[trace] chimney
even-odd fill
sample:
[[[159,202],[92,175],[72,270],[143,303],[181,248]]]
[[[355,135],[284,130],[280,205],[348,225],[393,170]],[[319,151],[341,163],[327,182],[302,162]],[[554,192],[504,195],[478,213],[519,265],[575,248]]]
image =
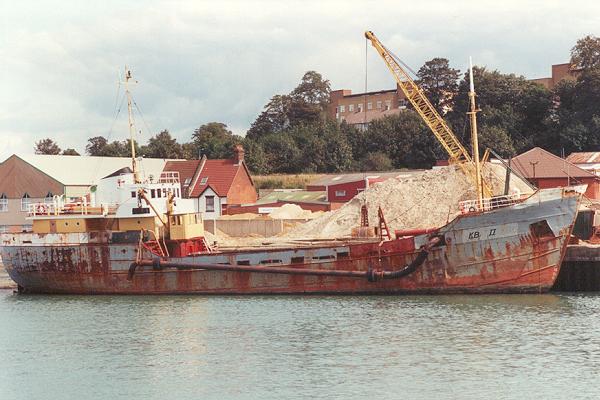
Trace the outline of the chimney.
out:
[[[234,161],[235,159],[237,165],[241,165],[241,164],[244,160],[244,156],[245,152],[242,145],[238,144],[234,146]]]

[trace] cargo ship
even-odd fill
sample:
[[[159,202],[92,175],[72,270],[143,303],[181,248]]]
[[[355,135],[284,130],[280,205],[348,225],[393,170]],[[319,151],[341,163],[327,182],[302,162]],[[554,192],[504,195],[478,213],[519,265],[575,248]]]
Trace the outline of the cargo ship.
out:
[[[132,75],[127,70],[125,83],[130,115],[132,166],[103,178],[88,196],[78,199],[54,198],[52,202],[30,204],[28,212],[33,232],[0,233],[0,253],[7,272],[22,293],[104,294],[387,294],[414,293],[542,293],[550,289],[558,275],[585,186],[538,190],[526,196],[516,193],[484,198],[478,188],[478,198],[460,204],[461,212],[444,226],[414,231],[397,231],[393,237],[314,241],[304,244],[282,243],[251,248],[218,249],[205,238],[202,215],[196,212],[192,199],[182,198],[178,173],[163,173],[157,180],[141,178],[135,155],[130,93],[127,84]]]
[[[418,232],[398,232],[393,240],[356,242],[337,241],[302,246],[221,251],[213,249],[203,236],[202,216],[186,208],[186,199],[178,198],[176,180],[164,177],[157,183],[135,184],[132,173],[118,177],[129,182],[115,188],[125,200],[116,208],[106,205],[91,207],[84,203],[32,205],[33,233],[2,233],[0,251],[8,274],[17,283],[20,292],[35,293],[106,294],[305,294],[496,293],[539,293],[549,291],[557,277],[581,199],[582,187],[545,189],[523,198],[501,196],[484,201],[482,209],[472,205],[444,227]]]

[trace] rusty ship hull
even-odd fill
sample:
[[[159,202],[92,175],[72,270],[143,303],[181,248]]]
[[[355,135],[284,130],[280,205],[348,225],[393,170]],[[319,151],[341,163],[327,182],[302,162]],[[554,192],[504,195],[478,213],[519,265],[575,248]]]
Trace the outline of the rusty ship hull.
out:
[[[2,234],[1,256],[8,273],[23,292],[39,293],[90,294],[387,294],[414,293],[536,293],[549,291],[558,275],[577,212],[581,194],[565,188],[540,190],[521,202],[510,206],[460,215],[441,228],[428,232],[381,242],[333,242],[323,245],[238,250],[158,259],[145,248],[139,248],[139,232],[37,233]],[[423,249],[434,236],[437,241],[424,254]],[[408,265],[413,269],[404,275]]]

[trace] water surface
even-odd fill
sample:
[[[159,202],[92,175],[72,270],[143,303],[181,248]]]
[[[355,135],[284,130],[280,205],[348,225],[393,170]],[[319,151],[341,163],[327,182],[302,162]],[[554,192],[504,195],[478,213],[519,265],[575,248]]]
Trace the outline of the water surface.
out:
[[[600,394],[600,322],[600,295],[416,296],[385,297],[287,296],[210,297],[194,296],[53,296],[15,295],[10,291],[0,291],[0,399],[295,399],[318,398],[336,399],[529,398],[597,398]]]

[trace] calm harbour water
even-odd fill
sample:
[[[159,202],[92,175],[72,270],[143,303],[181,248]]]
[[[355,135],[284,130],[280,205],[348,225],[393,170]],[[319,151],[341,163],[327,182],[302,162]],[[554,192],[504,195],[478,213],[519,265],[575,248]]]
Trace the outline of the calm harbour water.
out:
[[[452,398],[596,398],[600,396],[600,321],[600,295],[415,296],[391,297],[300,297],[296,296],[238,297],[23,296],[0,290],[0,399],[276,399],[337,398],[343,399]]]

